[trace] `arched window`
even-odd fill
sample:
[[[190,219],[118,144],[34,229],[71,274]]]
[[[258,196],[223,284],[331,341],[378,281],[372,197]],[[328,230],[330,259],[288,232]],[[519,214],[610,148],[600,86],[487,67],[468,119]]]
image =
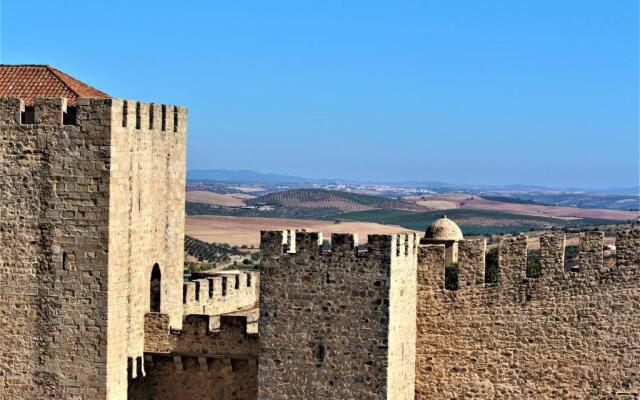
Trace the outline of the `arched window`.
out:
[[[151,275],[150,284],[150,312],[160,312],[161,296],[161,273],[159,265],[156,263],[153,267]]]

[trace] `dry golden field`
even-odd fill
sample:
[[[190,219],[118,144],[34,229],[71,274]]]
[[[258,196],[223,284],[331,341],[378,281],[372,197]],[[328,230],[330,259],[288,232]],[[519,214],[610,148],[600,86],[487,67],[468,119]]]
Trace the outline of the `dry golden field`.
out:
[[[186,202],[199,203],[230,207],[241,207],[245,205],[243,199],[253,198],[253,196],[240,193],[222,194],[206,191],[190,191],[186,192]]]
[[[242,245],[259,246],[260,230],[273,230],[297,228],[302,228],[311,231],[320,231],[326,239],[333,233],[358,233],[360,243],[366,242],[368,234],[388,234],[409,231],[403,227],[361,222],[342,222],[337,224],[332,221],[297,219],[264,218],[254,217],[240,217],[199,215],[186,217],[186,234],[208,242],[228,243],[232,245]]]
[[[479,209],[514,213],[521,214],[568,219],[583,218],[597,218],[617,220],[627,220],[637,218],[640,214],[638,211],[629,211],[602,209],[581,209],[572,207],[509,203],[485,199],[478,196],[462,194],[444,194],[442,195],[427,195],[406,197],[405,200],[413,201],[417,204],[431,208],[434,210],[462,208],[471,209]]]

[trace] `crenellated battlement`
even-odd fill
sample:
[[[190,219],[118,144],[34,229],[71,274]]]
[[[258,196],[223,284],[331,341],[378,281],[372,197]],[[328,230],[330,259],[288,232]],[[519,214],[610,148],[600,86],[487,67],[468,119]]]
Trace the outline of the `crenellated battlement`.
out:
[[[186,132],[187,114],[187,108],[180,106],[140,102],[135,100],[109,98],[103,99],[78,98],[75,106],[68,106],[66,98],[35,98],[33,107],[26,107],[23,100],[13,97],[0,97],[0,126],[52,126],[65,127],[77,126],[83,129],[92,129],[99,126],[143,131],[176,133],[181,132]]]
[[[186,130],[187,112],[186,107],[163,104],[147,103],[129,99],[113,99],[112,107],[113,125],[115,127],[145,131],[162,132],[182,132]]]
[[[256,271],[221,271],[213,273],[203,278],[194,279],[183,284],[183,303],[184,315],[193,314],[218,315],[256,306],[258,301],[259,279],[260,274]]]
[[[640,387],[637,309],[640,305],[640,228],[617,233],[614,256],[609,245],[605,255],[603,231],[588,231],[570,239],[571,246],[579,246],[576,266],[574,255],[565,266],[565,250],[568,240],[563,232],[547,232],[538,237],[523,235],[500,238],[496,248],[487,249],[486,239],[459,240],[457,266],[447,262],[445,244],[420,245],[418,259],[416,383],[415,399],[441,398],[445,394],[452,398],[618,398],[620,393],[638,393]],[[451,270],[457,270],[457,286],[451,285],[454,275]]]
[[[14,97],[0,97],[0,126],[21,126],[25,127],[42,126],[67,127],[77,126],[89,129],[99,126],[110,127],[110,109],[113,99],[77,99],[77,104],[73,106],[67,105],[67,99],[58,97],[48,98],[35,97],[33,106],[25,106],[24,100]]]
[[[561,232],[550,232],[539,236],[540,246],[538,251],[540,271],[540,276],[527,277],[527,268],[529,252],[529,237],[523,234],[517,236],[500,238],[497,248],[497,282],[485,283],[487,245],[485,239],[467,239],[459,242],[459,261],[457,267],[457,289],[449,290],[445,288],[446,263],[444,245],[420,245],[418,260],[419,280],[424,287],[429,287],[433,290],[458,291],[481,287],[509,287],[521,284],[529,284],[537,281],[557,284],[562,281],[573,282],[584,282],[584,278],[592,278],[626,268],[637,268],[640,263],[640,229],[618,232],[616,240],[616,267],[612,270],[604,266],[604,233],[599,231],[582,232],[580,236],[580,252],[578,257],[579,265],[571,271],[565,271],[564,261],[566,242],[565,234]]]
[[[368,236],[368,244],[360,247],[357,234],[332,233],[329,250],[322,250],[323,236],[321,232],[308,232],[304,230],[283,230],[281,231],[261,231],[261,251],[264,258],[276,259],[297,254],[313,255],[328,258],[344,256],[363,257],[381,257],[400,258],[416,256],[419,241],[415,233],[410,232],[397,234],[385,235],[372,234]]]
[[[145,353],[184,353],[233,356],[258,356],[257,335],[247,330],[247,316],[229,316],[187,315],[183,318],[182,329],[176,330],[171,328],[168,315],[159,313],[146,313],[145,318]]]
[[[258,335],[249,331],[247,325],[247,316],[228,316],[188,315],[183,318],[181,331],[170,328],[169,315],[157,313],[147,313],[145,317],[145,345],[144,358],[129,359],[129,372],[130,386],[134,392],[143,393],[141,397],[145,398],[151,393],[151,398],[166,396],[174,397],[166,393],[184,392],[175,386],[183,379],[186,388],[204,391],[217,390],[211,386],[230,384],[234,391],[247,393],[242,398],[255,398],[257,390],[256,382],[259,347]]]
[[[369,235],[367,245],[359,245],[357,234],[331,234],[330,246],[322,245],[323,239],[321,232],[287,231],[261,231],[260,337],[262,349],[259,366],[259,381],[271,383],[260,387],[266,398],[285,398],[291,393],[302,393],[301,398],[385,398],[384,393],[394,394],[392,398],[409,398],[413,393],[416,315],[416,266],[418,241],[415,233],[384,235]]]

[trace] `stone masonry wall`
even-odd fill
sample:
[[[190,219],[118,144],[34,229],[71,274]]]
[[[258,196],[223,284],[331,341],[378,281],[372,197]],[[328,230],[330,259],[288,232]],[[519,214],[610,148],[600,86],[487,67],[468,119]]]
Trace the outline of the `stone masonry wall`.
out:
[[[35,124],[20,125],[20,111],[24,107],[19,99],[2,97],[0,101],[0,350],[0,392],[3,399],[98,399],[106,397],[107,329],[107,287],[111,100],[85,100],[77,106],[77,119],[75,125],[63,125],[63,114],[66,110],[66,99],[35,99]]]
[[[332,235],[332,250],[324,253],[320,247],[321,233],[295,232],[295,242],[288,240],[286,231],[262,232],[261,243],[263,258],[261,265],[260,316],[259,328],[261,344],[258,399],[317,399],[328,398],[351,399],[411,399],[414,364],[414,342],[411,334],[415,326],[415,235],[370,235],[368,253],[361,253],[356,246],[357,240],[353,235]],[[391,332],[407,336],[390,338]]]
[[[183,255],[186,110],[169,106],[151,105],[114,99],[77,99],[76,120],[65,125],[63,115],[67,110],[65,98],[35,99],[35,124],[24,125],[19,122],[23,104],[19,99],[0,98],[0,202],[2,215],[0,229],[1,300],[0,346],[6,353],[0,359],[0,382],[3,398],[36,398],[121,399],[126,397],[128,364],[132,361],[141,365],[132,371],[143,371],[144,315],[149,309],[149,278],[153,263],[159,263],[162,273],[162,311],[169,314],[179,329],[182,319],[181,300]]]
[[[158,263],[161,273],[161,288],[160,311],[168,315],[174,328],[180,330],[182,321],[182,298],[184,243],[184,196],[186,173],[186,109],[174,106],[142,103],[130,100],[114,99],[111,117],[112,132],[111,145],[109,240],[109,318],[108,386],[111,398],[120,399],[126,395],[127,381],[144,372],[143,360],[144,344],[144,314],[150,311],[150,278],[153,265]],[[127,360],[134,366],[127,369]]]
[[[184,283],[183,292],[183,305],[184,315],[194,314],[209,315],[219,315],[257,307],[259,291],[259,273],[255,271],[218,271],[205,278],[199,278]]]
[[[387,399],[413,399],[415,378],[416,336],[416,289],[417,259],[416,255],[418,240],[415,234],[408,234],[404,235],[396,235],[395,257],[392,257],[389,284],[389,311],[387,393]]]
[[[440,246],[421,247],[418,262],[418,346],[416,389],[416,399],[487,398],[514,399],[574,399],[578,398],[633,399],[640,397],[640,339],[638,335],[640,300],[639,230],[619,234],[616,243],[618,250],[618,266],[605,270],[602,260],[603,236],[600,232],[587,232],[582,235],[582,252],[579,256],[581,264],[578,272],[565,272],[561,264],[565,235],[556,233],[541,238],[542,277],[524,278],[527,257],[526,241],[521,237],[504,239],[500,244],[500,280],[499,284],[467,286],[455,291],[445,290],[440,281],[433,282],[433,277],[444,276],[444,249]]]
[[[186,399],[229,400],[251,400],[257,397],[257,360],[259,351],[257,335],[248,333],[246,317],[225,316],[213,317],[202,315],[191,315],[185,317],[182,330],[178,331],[170,328],[170,318],[167,314],[150,313],[145,316],[145,376],[138,375],[130,384],[128,399],[133,400],[170,400],[182,398]]]

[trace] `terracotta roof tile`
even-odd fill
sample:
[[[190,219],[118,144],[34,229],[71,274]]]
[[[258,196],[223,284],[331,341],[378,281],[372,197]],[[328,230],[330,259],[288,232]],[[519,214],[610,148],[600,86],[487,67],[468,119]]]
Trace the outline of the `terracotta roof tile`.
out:
[[[33,105],[35,97],[67,97],[69,105],[75,105],[77,97],[96,98],[110,98],[111,96],[80,81],[48,65],[6,65],[0,64],[0,96],[9,96],[22,98],[26,105]]]

